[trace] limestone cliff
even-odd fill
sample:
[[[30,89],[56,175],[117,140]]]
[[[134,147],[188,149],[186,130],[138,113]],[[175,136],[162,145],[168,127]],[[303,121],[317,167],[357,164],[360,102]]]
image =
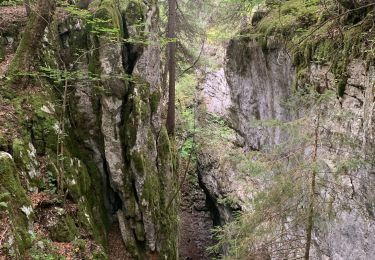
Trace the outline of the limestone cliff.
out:
[[[148,257],[158,257],[162,259],[175,259],[177,252],[177,215],[175,202],[166,208],[171,199],[176,180],[175,156],[166,131],[161,122],[160,45],[158,41],[159,17],[157,1],[140,2],[129,1],[119,4],[115,1],[104,1],[99,3],[93,3],[89,13],[78,12],[73,9],[59,9],[43,40],[43,48],[39,54],[39,62],[34,84],[27,89],[15,92],[6,88],[6,82],[2,86],[1,107],[9,111],[0,132],[1,161],[6,160],[6,167],[1,167],[1,175],[16,181],[1,180],[1,190],[19,198],[9,200],[9,207],[18,212],[10,211],[3,216],[10,221],[13,230],[6,235],[16,238],[9,240],[9,247],[15,256],[21,258],[32,250],[41,250],[39,241],[43,239],[76,243],[77,239],[93,239],[101,248],[102,255],[98,259],[106,258],[107,234],[111,222],[118,222],[126,249],[134,259],[144,259]],[[59,212],[50,211],[55,220],[48,224],[47,233],[41,234],[35,229],[44,213],[40,208],[46,203]],[[10,39],[18,40],[6,30],[2,34],[1,49],[11,54]],[[56,182],[64,188],[65,200],[60,202],[54,192]],[[27,197],[34,198],[38,194],[49,194],[47,201],[31,203]],[[67,203],[75,210],[73,215],[67,208]],[[25,214],[28,220],[19,218]]]
[[[371,188],[374,184],[373,165],[373,115],[374,95],[373,91],[374,69],[371,56],[366,55],[367,41],[362,35],[372,36],[371,26],[359,28],[355,25],[346,31],[331,37],[343,37],[341,45],[339,39],[326,39],[336,25],[334,21],[316,31],[324,16],[316,17],[320,4],[313,1],[284,1],[279,9],[270,3],[259,10],[263,11],[253,22],[253,28],[243,30],[244,37],[230,41],[227,48],[227,61],[225,65],[226,82],[221,87],[229,86],[230,106],[226,113],[217,112],[237,134],[230,139],[221,139],[216,146],[226,147],[222,150],[215,149],[214,153],[208,144],[203,145],[198,159],[200,182],[214,207],[213,211],[220,223],[229,223],[233,211],[252,211],[255,206],[254,198],[258,192],[266,190],[270,178],[259,176],[256,167],[241,167],[241,157],[251,158],[251,151],[267,151],[284,147],[284,157],[288,152],[288,146],[284,145],[294,139],[284,127],[270,126],[270,122],[292,122],[320,117],[319,136],[323,141],[317,151],[321,166],[325,170],[317,176],[322,180],[318,193],[329,206],[329,217],[323,217],[323,211],[315,214],[317,221],[313,234],[313,248],[312,259],[371,259],[375,253],[370,245],[375,242],[373,206],[374,194]],[[295,102],[296,98],[301,92],[308,93],[309,89],[328,96],[321,104],[319,109],[310,107],[305,100],[290,107],[287,102]],[[279,258],[271,246],[262,248],[262,257]],[[347,165],[343,166],[340,162],[353,160],[354,157],[362,161],[354,167]],[[360,19],[362,24],[367,24],[371,18],[362,13]],[[351,23],[353,18],[352,14],[343,17],[342,23]],[[209,105],[214,98],[203,95],[203,101]],[[210,84],[204,84],[205,92],[213,92]],[[307,147],[301,154],[309,154],[312,147]],[[325,7],[330,9],[322,12],[333,11],[335,7]],[[294,242],[289,242],[288,248],[295,246]],[[335,174],[343,169],[345,174]],[[297,228],[293,231],[298,234],[301,229]],[[314,125],[315,121],[311,121],[310,130]]]

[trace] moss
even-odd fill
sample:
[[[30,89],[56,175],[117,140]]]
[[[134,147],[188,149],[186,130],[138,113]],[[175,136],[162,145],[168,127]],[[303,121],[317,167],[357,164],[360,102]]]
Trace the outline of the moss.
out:
[[[110,37],[114,37],[123,38],[124,36],[124,31],[122,17],[116,2],[109,0],[101,1],[98,8],[93,15],[94,18],[90,30],[93,34],[106,35]]]
[[[161,249],[161,253],[165,258],[172,259],[177,259],[177,239],[172,234],[178,234],[178,197],[172,198],[177,188],[178,178],[175,159],[175,154],[172,148],[166,128],[163,126],[160,132],[158,140],[159,170],[159,179],[162,186],[161,199],[161,206],[165,209],[161,211],[160,225],[163,238]]]
[[[315,47],[313,56],[311,58],[314,62],[320,64],[324,64],[330,61],[329,58],[332,55],[333,51],[333,42],[329,39],[323,39],[323,40],[318,42]]]
[[[30,187],[44,188],[44,183],[43,176],[41,176],[39,168],[39,163],[37,157],[36,151],[34,147],[30,142],[26,143],[20,139],[15,139],[12,145],[12,149],[15,162],[18,168],[23,172],[27,174],[26,176],[28,179]]]
[[[149,103],[150,103],[151,113],[152,114],[156,113],[158,109],[160,103],[161,93],[158,91],[153,91],[155,92],[151,93]]]
[[[144,199],[148,204],[148,206],[152,207],[154,210],[154,212],[160,210],[159,200],[159,196],[162,195],[161,189],[160,187],[160,183],[157,175],[155,169],[153,169],[154,165],[150,164],[152,165],[149,165],[147,174],[145,177],[144,185],[142,193],[142,199]]]
[[[152,130],[151,131],[151,127],[148,132],[147,141],[147,147],[148,151],[155,151],[156,149],[156,142],[155,137]]]
[[[31,208],[31,202],[22,186],[18,177],[18,173],[16,167],[12,158],[9,154],[4,152],[0,152],[0,184],[1,190],[5,190],[11,194],[11,196],[8,202],[8,210],[11,223],[12,227],[12,233],[15,238],[15,245],[17,253],[22,256],[25,251],[31,246],[31,237],[29,233],[29,225],[32,221],[33,216],[32,212],[28,217],[21,209],[22,207]]]
[[[303,88],[307,87],[309,84],[309,70],[306,66],[305,68],[298,70],[294,84],[295,89],[299,88],[297,87]]]
[[[91,184],[91,179],[88,173],[86,166],[77,158],[73,158],[67,154],[64,160],[64,169],[65,174],[64,179],[66,184],[68,188],[69,193],[75,202],[79,201],[81,197],[90,192]]]
[[[169,137],[166,128],[163,126],[160,132],[158,142],[158,151],[159,157],[163,164],[168,165],[168,162],[170,162],[171,152],[171,147]]]
[[[145,169],[144,162],[144,157],[142,152],[134,151],[133,150],[131,158],[135,167],[135,169],[140,176],[143,176],[144,174]]]
[[[77,143],[80,138],[76,136],[71,132],[67,138],[66,143],[67,147],[70,152],[70,157],[73,158],[73,168],[78,166],[79,170],[75,172],[77,180],[78,186],[74,188],[74,199],[78,202],[79,212],[79,217],[78,215],[79,222],[91,232],[95,240],[105,246],[107,243],[105,234],[110,225],[109,220],[104,204],[103,193],[104,195],[102,176],[94,162],[92,160],[87,151],[80,146]]]
[[[337,94],[339,97],[343,97],[345,93],[346,85],[347,85],[348,77],[349,76],[345,75],[341,77],[340,78],[337,89]]]
[[[73,219],[68,215],[62,215],[58,220],[56,224],[50,227],[49,228],[49,234],[51,238],[53,241],[62,242],[70,242],[74,240],[78,235],[78,230]]]
[[[306,2],[298,0],[290,0],[284,2],[280,5],[271,6],[271,10],[269,14],[260,21],[257,26],[258,27],[258,31],[266,36],[270,35],[279,34],[286,37],[290,37],[297,29],[301,30],[302,29],[307,28],[318,20],[319,10],[318,4],[320,0],[311,0]]]
[[[1,62],[5,59],[6,51],[6,45],[5,40],[4,38],[0,36],[0,62]]]
[[[124,9],[125,18],[128,24],[131,25],[141,25],[144,21],[144,17],[147,11],[147,6],[142,2],[144,1],[134,0],[129,0],[131,1],[127,1],[127,3]],[[141,31],[144,28],[140,28]]]
[[[145,239],[145,232],[143,222],[139,221],[138,220],[135,224],[135,229],[134,227],[136,237],[138,241],[144,241]]]
[[[9,140],[4,136],[0,134],[0,151],[8,151],[9,144]]]
[[[52,103],[51,96],[53,95],[47,87],[44,92],[39,92],[38,94],[30,95],[27,93],[20,93],[20,95],[12,101],[14,105],[18,117],[23,124],[21,129],[22,139],[26,141],[32,142],[39,155],[45,155],[47,149],[56,150],[57,144],[57,139],[56,127],[58,122],[53,115],[43,111],[44,107],[49,107]],[[32,134],[32,140],[31,137],[31,132]]]

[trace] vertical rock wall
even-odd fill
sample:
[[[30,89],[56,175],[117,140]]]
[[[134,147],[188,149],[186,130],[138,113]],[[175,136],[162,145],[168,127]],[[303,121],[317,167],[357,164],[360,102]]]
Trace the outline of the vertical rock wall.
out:
[[[229,114],[229,121],[238,134],[244,138],[245,149],[240,148],[237,141],[228,144],[222,141],[222,146],[226,147],[222,153],[218,150],[212,151],[203,148],[198,160],[200,180],[208,196],[213,200],[218,218],[225,222],[231,221],[227,213],[237,209],[251,210],[251,198],[260,190],[264,189],[264,180],[253,177],[247,177],[237,164],[221,158],[227,153],[245,154],[250,150],[266,150],[288,139],[288,135],[280,129],[261,127],[256,122],[271,120],[287,121],[296,119],[301,116],[313,118],[318,113],[323,113],[326,119],[319,136],[323,140],[332,140],[329,146],[323,145],[317,150],[319,158],[324,164],[327,172],[318,176],[325,183],[320,192],[327,204],[331,203],[331,213],[335,216],[316,222],[313,237],[313,259],[371,259],[374,254],[372,245],[375,241],[374,230],[374,193],[372,188],[375,180],[373,173],[373,122],[374,100],[373,87],[374,75],[372,67],[366,68],[364,60],[351,60],[345,69],[348,77],[343,97],[339,98],[335,95],[325,100],[321,107],[323,112],[306,110],[302,103],[296,108],[285,107],[286,101],[293,97],[297,75],[289,54],[271,38],[265,47],[254,40],[241,39],[231,41],[227,50],[226,78],[230,89],[231,109],[222,115]],[[335,90],[337,81],[330,71],[330,64],[322,65],[311,63],[308,68],[306,86],[320,90]],[[364,159],[363,163],[337,179],[333,173],[337,171],[338,161],[350,161],[354,157]],[[234,204],[224,205],[221,199],[233,195],[237,198]],[[339,195],[333,193],[339,189]]]
[[[158,7],[156,1],[145,4],[130,0],[124,7],[107,5],[101,8],[94,14],[101,18],[110,17],[119,30],[118,41],[108,41],[113,35],[107,34],[98,36],[88,33],[85,40],[90,53],[88,65],[95,64],[89,73],[96,73],[100,78],[99,82],[85,84],[86,90],[79,91],[79,83],[75,95],[78,99],[77,114],[73,115],[86,131],[80,135],[93,157],[97,157],[97,167],[102,168],[103,180],[107,178],[110,209],[119,222],[122,236],[128,250],[135,258],[142,259],[148,254],[155,254],[162,258],[173,258],[177,253],[175,233],[177,226],[176,209],[174,201],[168,209],[166,209],[175,185],[176,177],[174,170],[174,155],[167,135],[161,123],[160,112],[160,47],[158,41]],[[87,128],[91,118],[100,128]],[[92,84],[96,84],[102,90],[95,91]],[[132,44],[136,38],[143,42]]]
[[[264,129],[254,126],[260,121],[264,121],[273,119],[284,121],[292,119],[292,113],[285,106],[285,101],[289,97],[295,74],[290,57],[279,45],[276,41],[269,41],[266,45],[262,47],[255,41],[240,41],[232,40],[228,47],[227,56],[228,62],[226,66],[226,75],[231,91],[231,96],[234,126],[246,140],[247,147],[252,150],[258,150],[267,146],[278,144],[282,141],[282,135],[279,129]]]
[[[55,224],[61,226],[49,230],[53,239],[73,240],[78,236],[77,225],[106,247],[106,233],[112,221],[118,221],[121,234],[127,250],[134,259],[145,259],[153,257],[160,259],[177,259],[177,204],[172,198],[177,185],[176,160],[174,150],[161,120],[160,58],[159,29],[159,11],[157,1],[127,1],[120,3],[116,1],[92,2],[92,14],[83,19],[78,15],[68,14],[59,15],[46,33],[40,58],[44,73],[45,88],[31,95],[24,93],[14,93],[16,98],[11,100],[9,106],[20,110],[16,117],[27,126],[21,129],[14,121],[14,128],[20,128],[20,133],[2,135],[4,131],[9,131],[8,125],[0,131],[1,150],[11,153],[13,157],[5,153],[1,153],[1,160],[6,160],[11,167],[14,159],[16,169],[22,171],[22,180],[26,179],[29,191],[37,193],[39,184],[46,183],[45,167],[57,178],[62,170],[68,200],[77,205],[77,218],[64,214]],[[28,224],[21,213],[19,230],[15,225],[15,233],[18,244],[20,258],[30,245],[28,239]],[[61,140],[64,134],[64,155],[57,159],[56,148]],[[10,167],[1,169],[1,175],[10,174],[17,181],[17,171]],[[66,114],[62,118],[61,107],[65,91],[67,102]],[[64,72],[70,77],[62,83],[57,80],[59,74]],[[67,235],[57,237],[51,233]],[[26,196],[23,189],[19,196]],[[62,134],[62,123],[66,131]],[[12,189],[0,183],[7,190]],[[31,224],[34,215],[30,214]],[[43,163],[39,163],[42,155]],[[30,204],[26,201],[25,208]]]

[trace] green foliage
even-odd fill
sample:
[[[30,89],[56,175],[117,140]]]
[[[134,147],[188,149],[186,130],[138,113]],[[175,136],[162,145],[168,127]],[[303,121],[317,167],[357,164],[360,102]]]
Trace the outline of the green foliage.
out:
[[[192,150],[194,146],[193,140],[192,138],[188,138],[184,143],[181,148],[180,154],[182,158],[183,158],[187,159],[192,151]]]
[[[42,239],[40,240],[35,240],[33,246],[30,248],[29,253],[31,259],[36,260],[63,260],[66,258],[62,255],[58,254],[56,249],[53,245],[51,240],[47,239]]]
[[[47,188],[47,191],[53,193],[51,194],[55,194],[57,191],[57,182],[55,174],[54,174],[50,171],[46,172],[48,173]]]
[[[313,219],[317,226],[331,220],[337,209],[331,205],[334,201],[353,196],[350,187],[345,187],[345,179],[368,166],[369,162],[361,156],[361,145],[348,133],[326,129],[324,126],[337,120],[339,125],[343,117],[350,121],[355,119],[356,115],[334,115],[327,107],[335,98],[335,93],[331,91],[323,94],[319,94],[313,91],[301,91],[295,93],[287,105],[295,109],[299,108],[304,116],[289,122],[282,122],[275,120],[270,120],[262,122],[255,122],[254,127],[279,128],[286,134],[286,140],[275,146],[259,151],[254,151],[240,155],[235,154],[230,158],[243,175],[238,177],[245,180],[249,177],[256,183],[262,183],[249,190],[249,201],[244,202],[249,208],[236,216],[235,220],[214,231],[219,243],[210,249],[218,253],[225,251],[224,259],[275,258],[289,259],[293,256],[303,255],[306,225],[310,213],[307,206],[311,200],[310,191],[312,173],[315,173],[317,186],[314,195],[315,204],[313,214]],[[237,197],[230,194],[226,197],[220,198],[219,202],[225,205],[235,205],[238,201]],[[315,148],[315,138],[319,139]],[[316,159],[313,150],[317,149]],[[349,206],[342,202],[345,206],[350,210]]]
[[[242,22],[250,17],[252,12],[253,7],[263,2],[263,0],[213,0],[207,2],[206,6],[210,11],[210,26],[208,27],[207,36],[209,43],[222,42],[232,39],[237,35],[241,27]]]
[[[229,125],[221,116],[214,114],[210,114],[208,113],[205,119],[204,128],[200,129],[198,133],[202,141],[209,145],[213,147],[217,146],[221,146],[223,142],[234,142],[236,137],[235,136],[235,132]]]
[[[232,193],[230,193],[222,197],[218,198],[217,202],[220,204],[233,208],[236,208],[238,204],[239,200],[238,196]]]
[[[6,209],[8,207],[8,203],[6,202],[8,198],[10,195],[10,193],[8,192],[3,192],[5,193],[0,193],[0,210]]]
[[[177,111],[180,116],[181,120],[181,126],[182,134],[187,137],[182,146],[180,151],[180,155],[184,158],[188,158],[189,155],[194,145],[192,135],[193,137],[195,130],[195,108],[195,100],[197,80],[194,74],[186,74],[177,81],[176,87],[176,95],[178,102]]]
[[[22,0],[0,0],[0,6],[12,6],[21,5],[25,2]]]

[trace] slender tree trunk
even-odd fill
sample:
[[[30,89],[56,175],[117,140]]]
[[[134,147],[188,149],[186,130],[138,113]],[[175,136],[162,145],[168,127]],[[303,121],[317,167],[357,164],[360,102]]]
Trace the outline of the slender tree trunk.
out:
[[[36,60],[38,51],[40,48],[45,29],[51,21],[55,10],[55,0],[37,0],[36,8],[31,10],[30,16],[14,58],[7,73],[11,79],[8,85],[10,88],[17,89],[25,88],[29,83],[31,73],[35,72]]]
[[[312,234],[314,226],[315,203],[316,191],[316,171],[317,170],[313,169],[311,178],[310,189],[310,195],[308,213],[308,221],[306,231],[306,236],[305,253],[304,258],[305,260],[309,260],[310,256],[311,242],[312,238]],[[320,114],[318,114],[317,121],[315,129],[314,140],[313,163],[314,164],[316,163],[317,159],[318,144],[319,132]],[[312,166],[315,167],[315,165]]]
[[[25,0],[24,3],[27,16],[28,17],[30,17],[31,11],[30,0]]]
[[[168,85],[169,90],[168,107],[166,127],[169,135],[173,135],[175,130],[175,92],[176,70],[176,0],[168,0],[168,5],[169,9],[168,14],[168,30],[167,37],[170,41],[168,44],[168,61],[169,81]]]

